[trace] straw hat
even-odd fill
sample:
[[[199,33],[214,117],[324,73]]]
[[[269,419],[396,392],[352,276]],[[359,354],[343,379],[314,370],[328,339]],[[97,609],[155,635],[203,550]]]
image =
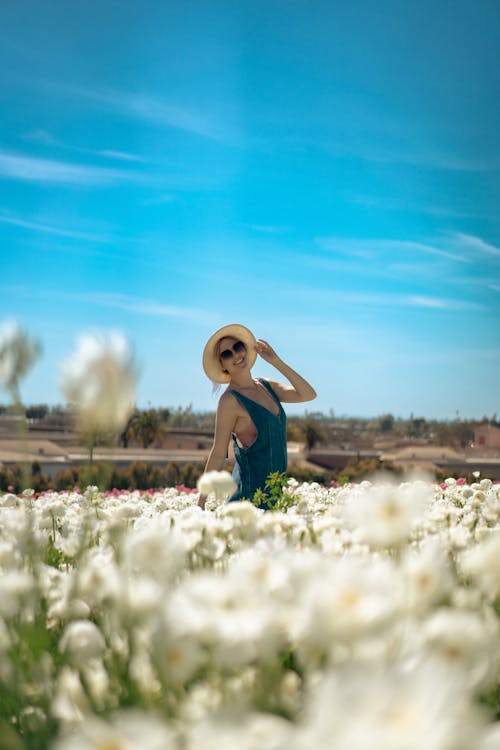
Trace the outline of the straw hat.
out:
[[[230,375],[224,371],[220,361],[218,349],[218,344],[221,339],[228,337],[241,341],[245,344],[247,352],[247,361],[250,369],[255,362],[257,355],[255,347],[256,343],[256,339],[250,330],[241,324],[229,324],[216,331],[208,340],[203,352],[203,368],[210,380],[215,383],[226,383],[230,382]]]

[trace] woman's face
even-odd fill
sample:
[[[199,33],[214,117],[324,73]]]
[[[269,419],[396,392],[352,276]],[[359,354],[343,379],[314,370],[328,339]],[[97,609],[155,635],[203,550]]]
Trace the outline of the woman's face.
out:
[[[245,344],[236,338],[230,337],[225,337],[219,341],[218,348],[219,360],[224,371],[230,373],[243,369],[246,365],[246,357],[247,353]]]

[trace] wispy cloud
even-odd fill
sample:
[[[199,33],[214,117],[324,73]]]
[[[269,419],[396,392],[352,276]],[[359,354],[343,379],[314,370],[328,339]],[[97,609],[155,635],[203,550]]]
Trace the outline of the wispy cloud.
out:
[[[448,152],[444,150],[428,150],[410,149],[406,151],[388,151],[379,153],[377,158],[372,159],[376,161],[395,163],[401,163],[431,169],[445,170],[452,172],[494,172],[500,170],[500,159],[473,155]]]
[[[36,129],[24,133],[20,136],[23,140],[48,146],[59,146],[64,145],[51,134],[48,131],[40,129]]]
[[[168,204],[176,200],[176,196],[169,194],[164,194],[162,195],[154,196],[143,200],[143,206],[158,205],[163,205]]]
[[[387,264],[387,272],[408,278],[414,278],[422,275],[427,277],[435,274],[435,270],[434,266],[427,263],[417,263],[419,262],[411,263],[398,262],[394,263]]]
[[[355,158],[370,162],[386,164],[398,164],[456,172],[494,172],[500,170],[500,159],[496,156],[457,152],[449,149],[422,145],[408,137],[407,133],[410,129],[407,122],[395,120],[391,124],[391,140],[387,142],[386,133],[374,128],[354,137],[352,131],[352,122],[347,129],[350,134],[349,139],[345,139],[341,133],[336,140],[327,139],[319,140],[315,144],[322,143],[322,148],[334,157],[351,159]]]
[[[78,185],[92,185],[96,186],[107,185],[128,180],[137,179],[136,175],[119,170],[39,158],[27,155],[22,155],[6,152],[0,152],[0,175],[6,178],[24,181],[42,181],[48,183],[56,183]]]
[[[6,224],[36,232],[75,239],[93,242],[106,242],[109,238],[103,235],[98,235],[40,223],[12,217],[4,215],[0,215],[0,223]]]
[[[108,292],[95,292],[97,293],[81,294],[77,293],[70,295],[72,299],[76,299],[82,302],[124,310],[135,313],[153,316],[177,318],[204,324],[218,320],[218,317],[205,309],[183,307],[164,304],[155,300],[142,299],[120,294]]]
[[[223,123],[220,117],[215,117],[212,113],[189,107],[142,92],[127,92],[110,89],[91,89],[58,85],[51,88],[57,88],[98,103],[127,116],[137,118],[152,123],[173,128],[216,141],[225,142],[235,142],[235,132],[229,128],[226,119]]]
[[[466,249],[471,249],[490,256],[500,257],[500,248],[486,242],[480,238],[475,236],[457,232],[453,236],[454,241],[460,246]]]
[[[462,219],[492,219],[496,218],[496,214],[492,212],[479,211],[474,208],[460,210],[453,206],[439,205],[435,203],[413,202],[405,196],[386,195],[362,193],[350,190],[343,190],[338,192],[345,200],[349,204],[373,207],[378,207],[388,210],[407,213],[409,212],[434,216],[441,216]]]
[[[246,224],[245,227],[255,232],[264,234],[273,235],[280,235],[285,234],[288,230],[288,228],[283,226],[268,225]]]
[[[467,287],[472,289],[479,288],[491,289],[495,291],[500,290],[500,278],[497,273],[493,275],[482,272],[475,275],[470,274],[451,276],[447,278],[448,283]]]
[[[115,96],[114,101],[120,108],[141,118],[181,130],[186,131],[214,140],[224,140],[227,136],[222,128],[208,115],[178,106],[142,94]]]
[[[465,300],[422,295],[418,294],[380,294],[339,292],[341,293],[335,293],[335,297],[344,301],[358,304],[395,307],[423,308],[425,309],[447,311],[456,310],[454,311],[463,310],[477,311],[485,309],[483,305]]]
[[[354,159],[383,164],[407,165],[424,169],[457,172],[494,172],[500,170],[500,158],[498,150],[477,138],[473,144],[458,141],[454,132],[442,127],[436,129],[428,115],[419,118],[404,112],[398,114],[379,99],[370,101],[365,92],[347,91],[343,93],[335,91],[335,102],[326,100],[321,107],[306,113],[297,113],[292,122],[297,121],[307,127],[308,137],[298,139],[298,148],[309,147],[320,148],[335,157],[342,159]],[[498,143],[495,134],[493,144]],[[291,118],[288,112],[288,123]]]
[[[451,260],[462,263],[466,263],[470,262],[466,256],[456,254],[435,246],[423,243],[410,241],[393,240],[391,241],[385,241],[380,245],[392,250],[407,252],[412,252],[421,253],[439,256]]]
[[[139,155],[118,149],[95,149],[68,143],[56,138],[45,130],[36,130],[24,133],[23,140],[36,143],[46,146],[55,147],[63,150],[95,156],[119,161],[139,163],[147,163],[146,159]]]
[[[369,240],[365,241],[361,240],[353,240],[348,238],[334,237],[319,237],[315,239],[316,244],[322,249],[351,257],[361,258],[367,260],[375,258],[375,249]]]
[[[351,308],[357,312],[361,309],[378,308],[403,308],[435,311],[437,313],[451,311],[484,311],[488,309],[486,305],[473,299],[422,292],[395,293],[391,291],[356,291],[359,287],[359,279],[355,279],[351,288],[345,288],[343,277],[337,276],[328,286],[328,274],[322,274],[322,283],[317,281],[313,284],[305,282],[302,276],[296,274],[292,280],[282,279],[277,287],[275,281],[270,277],[246,275],[245,283],[255,296],[264,301],[268,298],[272,298],[275,304],[281,305],[284,309],[290,299],[295,300],[301,311],[314,309],[318,315],[330,315],[332,310],[338,308],[343,313]],[[237,272],[230,273],[226,269],[224,277],[226,284],[237,286],[241,282],[241,278]],[[208,271],[204,276],[208,284],[220,280],[220,272]],[[372,279],[377,273],[367,273]],[[380,277],[385,273],[381,270]],[[315,264],[315,258],[310,260]]]
[[[107,307],[147,316],[172,318],[187,321],[205,326],[208,324],[217,325],[221,323],[219,314],[205,309],[171,305],[167,305],[157,300],[140,298],[112,292],[93,292],[89,293],[69,292],[59,289],[49,289],[45,287],[34,287],[27,285],[12,285],[8,286],[0,285],[1,294],[12,294],[38,299],[63,300],[98,306]]]
[[[317,245],[323,249],[341,254],[368,259],[373,259],[383,253],[391,252],[404,256],[425,254],[438,256],[461,263],[471,262],[466,255],[454,253],[426,243],[405,240],[383,239],[356,239],[340,237],[320,237],[315,240]]]
[[[94,151],[87,149],[86,152],[95,154],[95,155],[126,162],[146,163],[145,159],[138,155],[126,152],[115,150],[110,149],[98,150]]]

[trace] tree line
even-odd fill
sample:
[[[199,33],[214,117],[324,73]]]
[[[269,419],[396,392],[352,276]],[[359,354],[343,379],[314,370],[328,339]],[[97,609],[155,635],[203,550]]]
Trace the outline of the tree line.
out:
[[[500,427],[496,414],[476,419],[435,420],[411,414],[409,418],[396,417],[389,413],[370,418],[337,416],[331,411],[327,415],[321,412],[307,412],[302,416],[289,416],[287,422],[287,437],[289,441],[304,443],[309,450],[320,444],[341,446],[347,449],[364,444],[369,447],[377,437],[407,440],[420,440],[432,445],[445,445],[458,449],[465,449],[474,441],[474,429],[485,423]],[[146,449],[150,447],[162,447],[169,431],[176,429],[197,431],[212,434],[215,423],[215,412],[195,412],[191,404],[186,407],[149,407],[145,409],[135,408],[120,435],[102,435],[97,437],[97,444],[116,444],[122,447],[139,446]],[[25,407],[25,415],[30,424],[39,428],[71,430],[73,415],[69,406],[36,404]],[[0,414],[13,414],[12,407],[0,404]]]

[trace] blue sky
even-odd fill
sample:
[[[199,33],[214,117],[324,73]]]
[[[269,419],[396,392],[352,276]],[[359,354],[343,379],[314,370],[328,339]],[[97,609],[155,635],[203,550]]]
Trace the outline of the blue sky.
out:
[[[83,2],[3,0],[0,11],[0,244],[0,319],[15,319],[43,342],[43,357],[21,385],[25,403],[60,403],[59,365],[74,349],[81,332],[118,329],[129,335],[141,367],[138,405],[188,406],[211,411],[217,404],[201,367],[201,351],[211,332],[227,322],[243,322],[313,383],[319,393],[315,403],[288,408],[289,414],[315,410],[340,414],[478,418],[500,412],[500,57],[500,7],[497,0],[353,0],[151,1],[106,0]],[[255,366],[254,375],[277,375],[262,361]]]

